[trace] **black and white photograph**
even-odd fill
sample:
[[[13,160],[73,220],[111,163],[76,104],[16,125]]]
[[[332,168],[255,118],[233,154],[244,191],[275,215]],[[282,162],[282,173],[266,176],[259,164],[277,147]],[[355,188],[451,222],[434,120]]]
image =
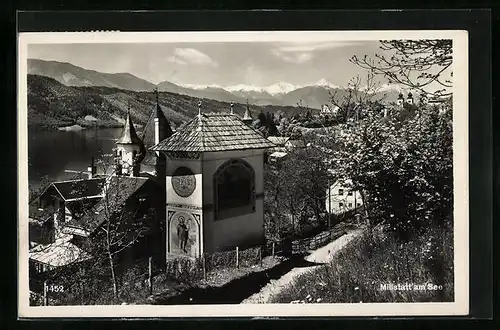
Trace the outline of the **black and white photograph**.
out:
[[[346,31],[158,32],[20,33],[19,38],[19,306],[24,316],[168,316],[355,316],[468,314],[468,168],[467,33],[463,31],[414,31]]]

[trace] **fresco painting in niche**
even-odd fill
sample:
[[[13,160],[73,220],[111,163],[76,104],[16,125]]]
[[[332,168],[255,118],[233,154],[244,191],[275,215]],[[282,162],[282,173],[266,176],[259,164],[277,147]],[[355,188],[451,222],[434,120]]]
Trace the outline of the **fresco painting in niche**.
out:
[[[197,223],[193,216],[186,212],[176,212],[172,217],[170,223],[170,253],[180,255],[184,255],[193,257],[197,257],[199,253],[199,228]]]

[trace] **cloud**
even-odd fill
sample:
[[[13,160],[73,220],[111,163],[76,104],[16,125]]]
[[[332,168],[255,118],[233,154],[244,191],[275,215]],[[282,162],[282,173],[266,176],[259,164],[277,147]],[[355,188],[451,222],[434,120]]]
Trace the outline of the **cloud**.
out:
[[[286,62],[298,64],[304,63],[310,61],[314,56],[314,52],[324,50],[328,50],[336,48],[358,45],[360,42],[350,41],[340,41],[318,42],[315,41],[311,42],[304,41],[306,42],[281,43],[275,48],[271,49],[272,54]]]
[[[298,64],[301,64],[307,62],[313,58],[313,54],[309,52],[299,52],[295,53],[289,52],[284,52],[279,49],[272,49],[271,51],[273,55],[281,59],[286,62]]]
[[[167,61],[173,63],[184,65],[190,64],[199,65],[207,65],[215,67],[219,66],[219,64],[206,54],[200,51],[193,48],[175,48],[173,55],[167,58]]]
[[[359,44],[359,42],[351,41],[340,41],[318,42],[309,42],[305,42],[287,43],[281,45],[278,49],[282,52],[290,52],[295,53],[312,52],[320,50],[325,50],[349,46],[353,46]]]

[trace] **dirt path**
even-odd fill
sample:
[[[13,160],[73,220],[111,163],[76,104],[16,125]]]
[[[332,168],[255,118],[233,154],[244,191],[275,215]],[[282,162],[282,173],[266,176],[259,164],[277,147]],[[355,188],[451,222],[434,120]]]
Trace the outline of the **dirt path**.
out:
[[[261,289],[258,293],[254,294],[241,302],[242,303],[252,303],[250,304],[268,303],[271,297],[278,293],[298,276],[310,271],[319,266],[313,264],[323,264],[329,262],[334,255],[350,241],[361,233],[361,230],[354,230],[345,235],[342,236],[325,246],[314,251],[309,255],[304,258],[306,261],[311,262],[313,266],[307,267],[300,267],[294,268],[277,280],[270,280],[268,284]]]

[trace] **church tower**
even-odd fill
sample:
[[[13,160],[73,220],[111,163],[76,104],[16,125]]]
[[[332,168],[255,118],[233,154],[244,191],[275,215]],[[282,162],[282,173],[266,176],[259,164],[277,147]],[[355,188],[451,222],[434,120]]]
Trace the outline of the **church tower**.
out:
[[[130,105],[127,112],[127,116],[124,129],[121,137],[117,140],[116,157],[116,172],[118,175],[139,176],[141,163],[145,156],[146,150],[144,144],[138,136],[130,115]]]
[[[410,104],[414,104],[413,96],[411,92],[409,92],[408,95],[406,103]]]
[[[399,95],[397,101],[397,105],[399,106],[403,106],[404,102],[404,97],[402,93],[399,93]]]

